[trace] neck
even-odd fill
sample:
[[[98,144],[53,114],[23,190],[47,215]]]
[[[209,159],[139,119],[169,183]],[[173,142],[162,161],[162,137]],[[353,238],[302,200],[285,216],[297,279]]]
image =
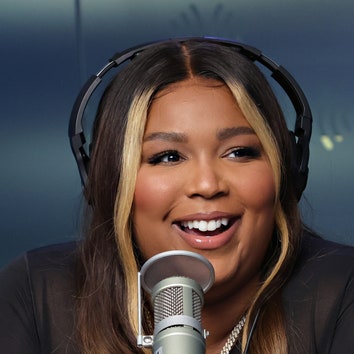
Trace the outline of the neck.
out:
[[[207,354],[220,354],[221,351],[235,325],[239,322],[250,306],[252,301],[259,286],[258,277],[237,290],[239,291],[231,291],[227,293],[223,290],[224,287],[216,285],[205,297],[205,304],[203,308],[202,318],[203,326],[210,334],[207,339]]]

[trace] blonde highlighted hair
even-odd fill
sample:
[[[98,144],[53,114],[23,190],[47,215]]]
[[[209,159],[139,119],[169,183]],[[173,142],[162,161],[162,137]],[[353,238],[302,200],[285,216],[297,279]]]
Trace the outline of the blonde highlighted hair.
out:
[[[117,195],[114,212],[115,218],[114,222],[117,244],[127,282],[127,298],[131,300],[128,306],[128,313],[132,328],[136,334],[138,331],[138,325],[137,321],[138,317],[137,307],[138,297],[137,280],[138,266],[134,255],[131,221],[131,213],[133,206],[134,191],[137,174],[140,165],[141,147],[147,116],[148,107],[152,93],[148,91],[133,100],[129,114],[122,154],[122,162],[121,177],[119,182]]]

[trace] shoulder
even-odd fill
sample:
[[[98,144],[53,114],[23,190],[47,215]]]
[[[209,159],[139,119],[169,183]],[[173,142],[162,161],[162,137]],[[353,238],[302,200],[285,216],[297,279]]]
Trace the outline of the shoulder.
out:
[[[348,279],[353,276],[354,266],[354,247],[341,244],[326,240],[316,235],[306,232],[303,237],[301,250],[295,267],[294,275],[301,275],[305,269],[308,277],[314,278],[324,276],[326,277],[327,281],[341,278],[343,280]]]
[[[338,327],[352,328],[354,324],[353,312],[354,308],[354,248],[325,240],[312,234],[306,233],[303,238],[302,247],[293,272],[283,290],[283,300],[290,336],[290,342],[297,346],[300,338],[305,352],[316,352],[327,353],[334,342],[333,338],[339,335]]]
[[[351,283],[354,276],[354,247],[344,245],[329,241],[310,233],[306,232],[303,237],[301,249],[293,272],[286,286],[286,292],[295,294],[299,291],[304,291],[312,289],[316,287],[324,291],[327,289],[336,289],[330,293],[338,295],[346,290],[349,283]]]
[[[67,242],[69,243],[64,243],[46,246],[28,251],[24,256],[23,256],[27,266],[27,270],[31,276],[38,276],[42,277],[49,276],[66,276],[75,272],[75,266],[77,261],[78,245],[76,242]]]
[[[47,285],[50,283],[64,285],[63,283],[68,282],[75,274],[78,246],[74,241],[69,243],[66,243],[46,246],[28,251],[4,267],[0,272],[0,279],[2,284],[6,283],[14,285],[29,285],[32,292],[37,286]],[[62,282],[57,283],[61,278]]]
[[[37,352],[39,343],[42,348],[46,348],[49,352],[57,346],[65,345],[66,348],[72,347],[73,343],[68,343],[68,338],[72,338],[74,327],[73,310],[75,305],[76,291],[76,269],[78,244],[74,242],[38,248],[27,252],[17,259],[9,264],[0,271],[0,312],[6,316],[0,322],[0,343],[6,347],[19,353],[25,352],[23,348],[27,348],[28,353]],[[16,341],[12,340],[15,332]]]
[[[21,301],[29,299],[28,303],[34,304],[36,310],[40,311],[43,306],[41,303],[50,303],[50,300],[66,293],[73,293],[75,289],[76,266],[78,245],[74,242],[46,246],[28,251],[6,266],[0,272],[0,294],[1,300],[7,298],[14,302],[16,295],[21,297]]]
[[[346,255],[350,258],[354,257],[354,247],[347,245],[327,240],[315,234],[308,231],[305,231],[303,235],[301,253],[303,257],[309,257],[317,255],[324,255],[328,256],[333,255]]]
[[[28,251],[1,269],[0,274],[1,284],[8,283],[19,283],[24,285],[23,281],[32,283],[34,279],[43,278],[49,278],[52,276],[61,276],[65,274],[73,273],[75,267],[77,250],[77,244],[73,242],[47,246],[46,246]]]

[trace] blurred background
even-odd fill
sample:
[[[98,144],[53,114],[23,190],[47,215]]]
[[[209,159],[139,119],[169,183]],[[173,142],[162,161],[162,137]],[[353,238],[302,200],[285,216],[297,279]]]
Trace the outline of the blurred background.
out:
[[[329,239],[354,245],[354,55],[354,2],[350,0],[147,0],[0,0],[0,66],[1,70],[0,143],[0,225],[1,229],[0,266],[27,249],[47,244],[75,239],[80,232],[81,185],[67,137],[68,121],[72,105],[80,88],[89,76],[97,72],[115,52],[143,42],[177,36],[197,36],[202,35],[226,37],[252,45],[289,70],[301,85],[310,103],[314,117],[313,136],[311,144],[310,173],[309,183],[301,203],[302,213],[306,223]],[[294,120],[289,117],[289,129],[293,127]]]

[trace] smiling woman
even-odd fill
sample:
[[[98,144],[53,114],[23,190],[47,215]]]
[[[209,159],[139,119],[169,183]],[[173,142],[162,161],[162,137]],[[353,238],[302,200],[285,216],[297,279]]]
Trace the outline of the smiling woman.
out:
[[[276,67],[277,77],[285,75],[286,89],[296,106],[299,117],[294,133],[289,133],[282,112],[266,79],[253,61],[257,55],[267,66],[272,64],[255,50],[222,40],[194,38],[152,44],[125,52],[114,59],[100,74],[128,59],[134,58],[112,81],[103,95],[95,121],[91,154],[87,156],[82,145],[83,138],[78,117],[97,80],[89,81],[75,106],[71,124],[73,148],[84,184],[88,207],[86,237],[79,243],[34,250],[1,272],[0,311],[9,320],[0,322],[0,345],[10,353],[45,353],[50,352],[103,354],[149,352],[136,346],[138,322],[137,296],[139,289],[136,279],[137,273],[146,261],[162,252],[174,250],[192,251],[207,258],[215,269],[215,283],[207,293],[201,315],[203,325],[211,333],[206,341],[206,354],[227,353],[271,354],[278,353],[344,353],[354,346],[354,339],[350,332],[354,324],[353,289],[354,249],[322,240],[303,225],[298,212],[298,202],[306,183],[309,138],[311,134],[311,116],[301,90],[289,75]],[[149,294],[143,293],[142,326],[147,334],[153,330],[153,312]]]
[[[224,298],[229,298],[224,304],[222,319],[231,329],[236,318],[241,318],[248,308],[243,299],[244,295],[250,298],[257,292],[261,267],[274,230],[274,215],[275,185],[271,166],[258,138],[238,107],[228,87],[215,80],[209,79],[192,78],[171,85],[156,96],[150,107],[142,148],[142,162],[137,175],[133,213],[134,232],[139,250],[145,260],[158,253],[170,250],[181,250],[197,251],[208,258],[214,266],[216,283],[207,295],[209,301],[222,303]],[[214,334],[208,339],[211,347],[219,337],[224,344],[224,329],[216,323],[213,314],[215,310],[212,306],[207,306],[203,318],[204,325]]]

